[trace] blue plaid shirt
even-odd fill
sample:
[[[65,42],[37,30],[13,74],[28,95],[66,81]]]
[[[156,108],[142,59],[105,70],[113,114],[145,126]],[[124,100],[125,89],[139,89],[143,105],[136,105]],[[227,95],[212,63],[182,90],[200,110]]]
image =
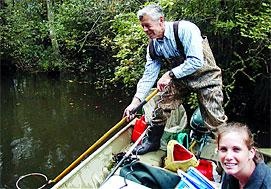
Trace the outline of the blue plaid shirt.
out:
[[[202,40],[201,33],[198,27],[194,24],[188,21],[183,20],[179,22],[178,31],[179,38],[182,43],[184,48],[184,52],[186,56],[184,63],[172,69],[173,73],[177,78],[181,78],[192,74],[202,67],[203,63],[203,57]],[[142,77],[139,81],[137,85],[137,90],[135,96],[136,97],[143,101],[146,96],[155,83],[158,77],[160,70],[162,62],[158,60],[152,60],[149,54],[149,46],[147,50],[145,69]],[[173,22],[165,22],[165,31],[163,39],[154,39],[153,42],[155,51],[158,56],[163,56],[166,58],[180,56],[177,47],[175,40],[173,28]]]

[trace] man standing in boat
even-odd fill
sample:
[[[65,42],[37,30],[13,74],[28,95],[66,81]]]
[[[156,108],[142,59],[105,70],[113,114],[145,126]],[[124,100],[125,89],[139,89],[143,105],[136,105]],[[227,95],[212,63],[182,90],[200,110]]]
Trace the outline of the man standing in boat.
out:
[[[142,27],[144,31],[150,39],[147,51],[145,69],[142,77],[137,84],[137,90],[130,105],[125,109],[124,114],[128,119],[133,117],[131,111],[137,107],[146,97],[158,78],[160,71],[162,65],[166,65],[168,69],[157,82],[157,87],[161,93],[167,91],[160,100],[158,105],[162,113],[156,114],[152,117],[150,129],[145,140],[135,149],[138,154],[143,154],[160,149],[160,142],[166,123],[170,111],[178,108],[185,96],[190,92],[196,92],[201,113],[204,121],[205,127],[212,131],[216,131],[216,129],[227,121],[227,117],[222,106],[223,102],[222,81],[221,69],[217,66],[206,37],[203,38],[199,29],[196,25],[188,21],[183,20],[176,22],[170,22],[166,21],[161,7],[157,5],[151,4],[138,11],[137,15]]]

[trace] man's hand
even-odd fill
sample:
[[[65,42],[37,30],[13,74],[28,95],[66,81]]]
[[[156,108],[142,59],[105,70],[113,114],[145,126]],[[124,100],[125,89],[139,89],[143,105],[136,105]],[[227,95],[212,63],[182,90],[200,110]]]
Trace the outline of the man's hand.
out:
[[[138,98],[134,97],[130,105],[124,110],[123,117],[125,117],[126,115],[127,119],[126,118],[127,122],[128,122],[134,118],[135,116],[136,111],[135,113],[130,112],[133,110],[138,107],[141,102],[140,101]]]
[[[159,79],[157,83],[157,87],[159,91],[163,91],[165,87],[166,86],[170,83],[172,79],[169,75],[169,71],[167,72]]]

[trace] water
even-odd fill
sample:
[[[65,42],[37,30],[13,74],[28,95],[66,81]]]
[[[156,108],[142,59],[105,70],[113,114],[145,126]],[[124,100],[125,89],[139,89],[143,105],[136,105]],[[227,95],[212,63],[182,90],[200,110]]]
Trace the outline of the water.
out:
[[[1,121],[0,164],[0,188],[15,188],[15,184],[19,176],[34,172],[39,172],[45,174],[49,179],[53,179],[77,158],[107,131],[121,119],[123,109],[128,104],[131,97],[123,96],[121,92],[114,94],[107,95],[103,92],[96,91],[89,83],[77,82],[68,78],[56,79],[47,77],[47,75],[18,75],[11,77],[2,77],[1,84]]]
[[[16,75],[12,77],[1,77],[1,106],[0,155],[0,188],[15,188],[15,183],[20,176],[30,173],[37,172],[45,174],[49,179],[53,179],[57,176],[115,124],[120,121],[123,109],[127,106],[131,99],[131,96],[124,95],[123,91],[118,91],[114,94],[107,94],[95,90],[89,83],[77,82],[70,77],[54,78],[47,77],[47,75]],[[262,116],[257,119],[253,120],[253,130],[257,135],[257,139],[260,147],[270,147],[270,124],[262,124],[259,119],[265,120],[266,116]],[[27,181],[33,183],[33,180]]]

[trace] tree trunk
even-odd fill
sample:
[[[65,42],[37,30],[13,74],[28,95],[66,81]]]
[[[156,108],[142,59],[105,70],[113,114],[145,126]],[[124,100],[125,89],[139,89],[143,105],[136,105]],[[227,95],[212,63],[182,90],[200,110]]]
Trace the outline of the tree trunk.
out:
[[[54,16],[52,4],[52,0],[46,0],[47,6],[47,11],[49,26],[49,35],[51,40],[52,46],[54,53],[55,56],[58,57],[59,57],[59,46],[57,40],[57,38],[54,26]]]

